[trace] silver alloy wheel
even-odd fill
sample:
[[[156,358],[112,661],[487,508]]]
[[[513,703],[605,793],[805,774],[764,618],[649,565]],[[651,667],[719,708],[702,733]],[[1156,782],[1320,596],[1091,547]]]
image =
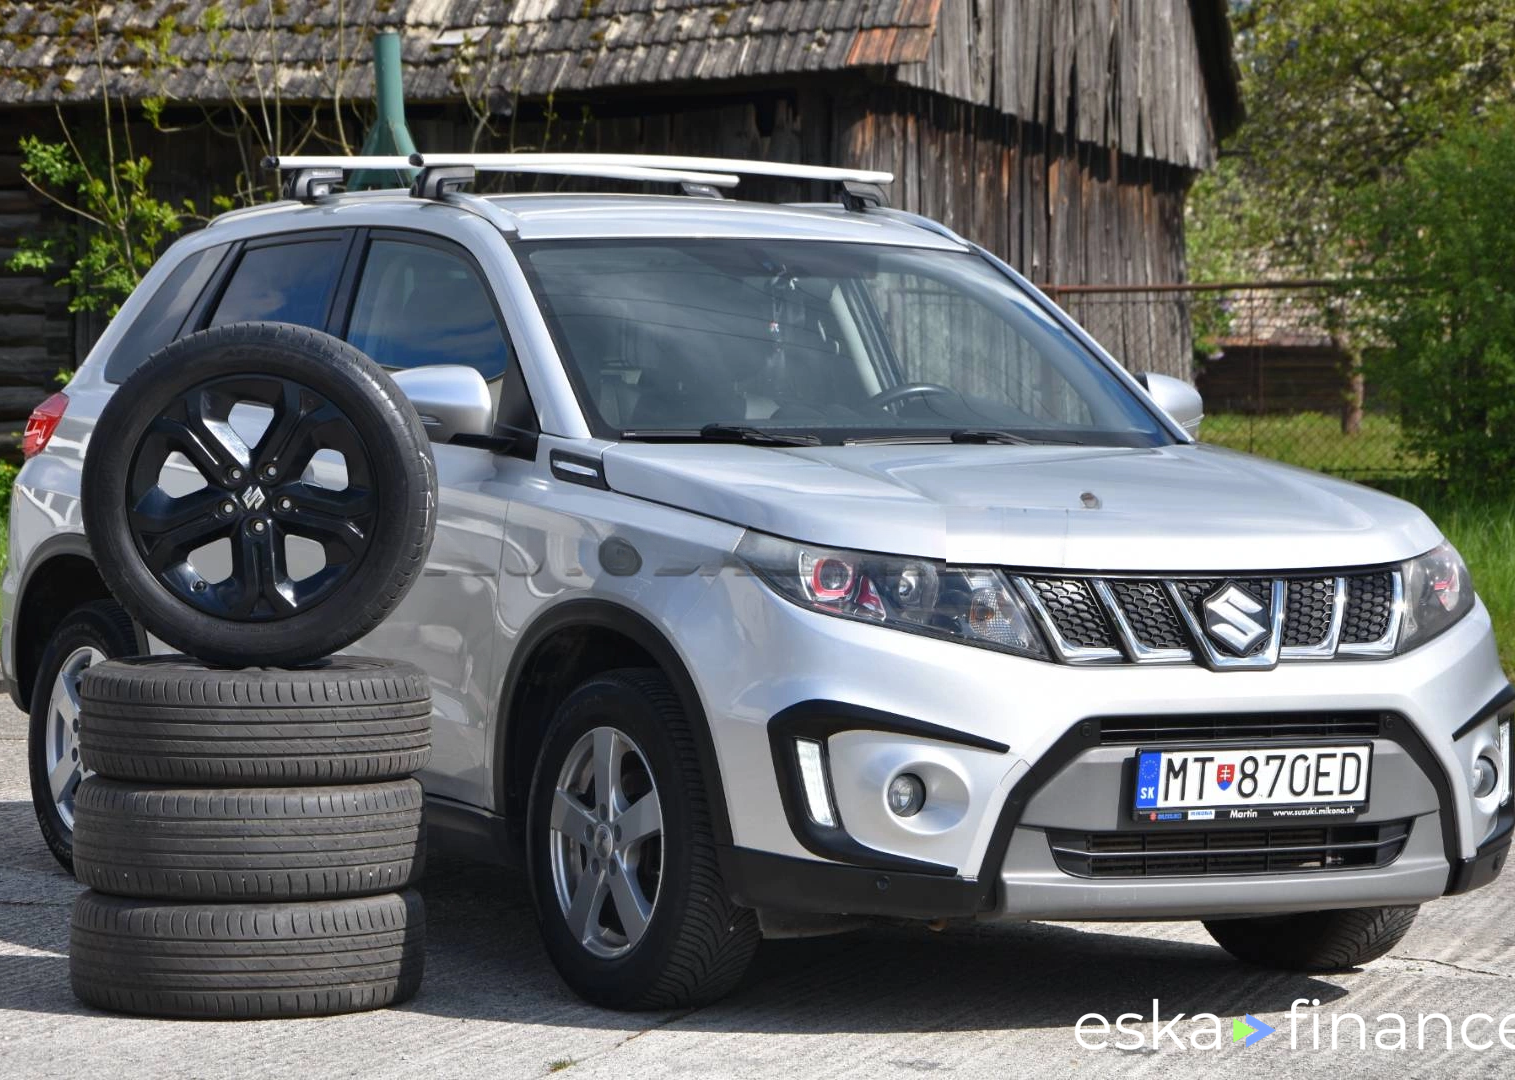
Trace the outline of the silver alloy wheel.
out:
[[[74,796],[80,781],[90,774],[80,765],[78,747],[79,709],[79,683],[83,670],[108,658],[94,646],[82,646],[65,657],[54,682],[50,699],[45,730],[44,760],[51,794],[63,824],[72,831],[74,820]]]
[[[597,727],[580,738],[567,756],[556,783],[549,821],[549,837],[555,893],[569,930],[589,953],[609,960],[623,955],[636,946],[648,927],[657,901],[662,872],[663,822],[657,789],[645,756],[631,738],[614,727]]]

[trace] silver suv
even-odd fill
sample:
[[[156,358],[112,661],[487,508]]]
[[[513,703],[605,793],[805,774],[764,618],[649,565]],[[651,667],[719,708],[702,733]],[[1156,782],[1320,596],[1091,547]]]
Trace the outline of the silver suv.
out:
[[[1200,919],[1232,954],[1254,963],[1314,971],[1372,960],[1404,935],[1419,903],[1486,884],[1500,871],[1511,836],[1511,689],[1499,665],[1488,617],[1457,554],[1417,508],[1373,490],[1195,442],[1200,401],[1183,383],[1133,376],[1012,268],[938,224],[884,207],[868,175],[737,162],[579,159],[581,174],[685,183],[685,195],[466,195],[456,185],[476,168],[511,168],[508,158],[430,158],[412,193],[329,194],[334,162],[298,162],[287,201],[227,215],[174,245],[123,307],[68,387],[33,418],[28,459],[16,482],[3,593],[3,665],[9,694],[32,715],[32,771],[42,829],[65,858],[77,767],[70,732],[78,670],[103,655],[152,645],[110,602],[80,528],[80,459],[113,388],[155,349],[193,330],[252,319],[299,324],[345,339],[397,376],[431,433],[440,485],[439,523],[424,575],[395,613],[353,651],[412,660],[430,673],[435,690],[434,757],[424,776],[433,838],[475,857],[525,856],[552,958],[579,991],[616,1004],[683,963],[696,973],[658,1000],[690,1000],[731,985],[759,936],[840,930],[860,919]],[[788,172],[842,183],[837,204],[776,205],[719,198],[724,172]],[[341,462],[315,462],[306,482],[339,487]],[[252,446],[259,420],[254,409],[231,425]],[[208,578],[216,551],[189,557]]]

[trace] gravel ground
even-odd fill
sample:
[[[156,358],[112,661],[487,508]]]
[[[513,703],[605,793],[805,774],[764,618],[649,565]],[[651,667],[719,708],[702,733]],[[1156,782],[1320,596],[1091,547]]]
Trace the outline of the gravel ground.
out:
[[[1496,1024],[1515,1008],[1515,877],[1466,897],[1431,903],[1395,954],[1360,972],[1326,977],[1277,976],[1233,964],[1196,925],[1045,924],[947,931],[884,928],[831,938],[767,943],[746,987],[716,1006],[689,1012],[623,1015],[586,1007],[559,984],[543,953],[521,883],[505,871],[436,859],[423,889],[429,910],[428,972],[421,995],[402,1008],[338,1018],[284,1022],[204,1023],[153,1021],[104,1015],[78,1004],[68,990],[68,912],[79,887],[60,871],[40,841],[27,792],[24,719],[5,702],[0,716],[0,1077],[230,1077],[541,1076],[559,1072],[571,1077],[950,1076],[1205,1076],[1252,1077],[1333,1073],[1338,1077],[1515,1076],[1515,1049],[1499,1045]],[[1073,1025],[1090,1012],[1143,1015],[1141,1049],[1083,1049]],[[1395,1042],[1390,1011],[1409,1017],[1408,1048],[1358,1050],[1356,1021],[1342,1021],[1339,1050],[1329,1048],[1332,1013],[1364,1016],[1369,1037]],[[1429,1023],[1425,1050],[1416,1047],[1416,1016],[1446,1013],[1456,1026],[1478,1012],[1470,1037],[1493,1048],[1447,1052],[1440,1022]],[[1151,1018],[1155,997],[1164,1023],[1175,1014],[1217,1013],[1225,1029],[1218,1048],[1209,1046],[1210,1024],[1182,1020],[1154,1051]],[[1320,999],[1320,1049],[1313,1048],[1307,1006],[1292,1050],[1287,1012],[1296,998]],[[1249,1047],[1231,1042],[1232,1020],[1248,1013],[1280,1029]]]

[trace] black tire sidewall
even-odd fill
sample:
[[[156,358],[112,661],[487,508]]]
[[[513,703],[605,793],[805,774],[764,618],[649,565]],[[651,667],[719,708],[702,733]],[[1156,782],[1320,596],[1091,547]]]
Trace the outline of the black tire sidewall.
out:
[[[539,755],[529,798],[527,852],[531,890],[547,951],[570,986],[585,999],[621,1008],[657,980],[673,948],[690,903],[691,862],[695,846],[693,814],[689,796],[690,778],[685,775],[665,728],[666,718],[633,684],[611,675],[592,679],[570,695],[556,713]],[[650,768],[660,801],[663,820],[662,869],[658,894],[648,929],[636,946],[623,956],[609,960],[591,955],[570,934],[554,889],[547,822],[559,772],[571,749],[585,733],[601,725],[619,728],[637,744]]]
[[[128,637],[124,624],[126,614],[109,600],[79,606],[64,617],[50,639],[40,660],[36,679],[31,692],[28,728],[28,772],[33,803],[40,829],[50,850],[64,868],[72,874],[72,831],[63,821],[53,800],[45,762],[45,745],[53,685],[65,659],[78,648],[89,646],[97,648],[109,659],[133,655],[140,649],[134,634]],[[109,604],[119,612],[119,619],[112,619],[103,607]]]
[[[338,651],[372,628],[397,604],[418,574],[429,544],[435,524],[436,474],[428,438],[412,406],[383,370],[346,343],[317,331],[272,322],[222,326],[183,338],[148,358],[111,397],[92,432],[90,446],[107,452],[86,452],[81,482],[83,522],[102,577],[126,609],[155,636],[177,648],[215,663],[289,665]],[[125,493],[137,445],[167,404],[196,385],[221,377],[250,374],[267,375],[298,381],[335,403],[353,424],[372,461],[377,525],[368,550],[340,588],[307,612],[257,623],[241,623],[204,613],[170,594],[141,560],[129,529]]]

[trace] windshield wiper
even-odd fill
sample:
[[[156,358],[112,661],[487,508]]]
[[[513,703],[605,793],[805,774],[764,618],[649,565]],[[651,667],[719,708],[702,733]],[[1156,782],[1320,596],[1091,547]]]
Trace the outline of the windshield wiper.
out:
[[[697,430],[664,430],[626,431],[621,434],[624,439],[644,441],[676,441],[695,440],[713,442],[727,442],[769,446],[813,446],[822,444],[819,436],[780,433],[748,426],[717,423],[711,423]]]
[[[884,434],[848,437],[844,442],[849,445],[946,443],[959,444],[1046,445],[1084,445],[1075,441],[1033,438],[998,429],[961,429],[937,433],[919,432],[896,434]]]
[[[1034,440],[1007,431],[994,429],[960,429],[952,431],[948,437],[952,444],[1004,444],[1027,445],[1033,444]]]

